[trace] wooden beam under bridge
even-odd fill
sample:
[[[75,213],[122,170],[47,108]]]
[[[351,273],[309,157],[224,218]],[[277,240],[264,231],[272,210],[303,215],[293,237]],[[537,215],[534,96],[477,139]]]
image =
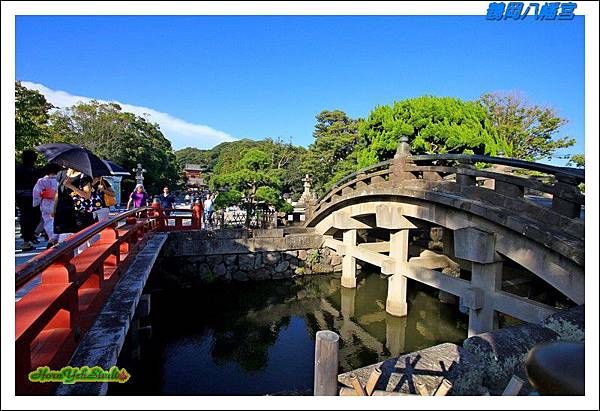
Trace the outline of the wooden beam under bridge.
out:
[[[556,312],[554,308],[547,305],[499,290],[489,292],[473,286],[471,282],[458,278],[451,277],[439,271],[420,266],[418,262],[398,263],[398,271],[396,271],[396,261],[391,257],[372,251],[365,247],[344,245],[342,241],[336,240],[331,237],[326,237],[324,245],[333,249],[340,255],[350,254],[355,258],[369,263],[381,268],[383,274],[400,275],[449,293],[463,298],[464,304],[471,309],[478,310],[485,306],[492,305],[493,309],[523,321],[535,323],[539,322],[548,316]]]

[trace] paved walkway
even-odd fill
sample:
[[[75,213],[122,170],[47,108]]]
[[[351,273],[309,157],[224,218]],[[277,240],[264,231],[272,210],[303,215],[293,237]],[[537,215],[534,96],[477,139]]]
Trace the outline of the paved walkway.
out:
[[[36,255],[46,250],[47,242],[42,236],[38,237],[39,244],[32,244],[35,246],[35,250],[22,252],[23,240],[21,239],[20,228],[18,221],[16,221],[15,236],[15,265],[17,266],[27,261]]]

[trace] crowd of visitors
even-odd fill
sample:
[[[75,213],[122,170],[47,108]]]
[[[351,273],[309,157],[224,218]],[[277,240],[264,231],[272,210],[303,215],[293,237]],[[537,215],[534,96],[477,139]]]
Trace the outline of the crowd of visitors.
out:
[[[16,167],[16,204],[19,211],[19,222],[23,243],[21,251],[32,251],[38,243],[36,228],[43,231],[43,236],[47,238],[47,247],[49,248],[63,241],[71,235],[99,221],[103,221],[109,218],[111,206],[116,205],[116,194],[108,181],[102,177],[91,177],[77,170],[50,163],[42,169],[35,167],[37,152],[25,149],[22,154],[22,164]],[[147,193],[143,185],[139,183],[129,196],[126,206],[127,210],[150,205],[151,198],[160,203],[161,208],[165,210],[165,215],[169,216],[176,205],[176,198],[166,185],[161,193],[153,197]],[[215,195],[207,191],[195,191],[186,194],[184,201],[188,206],[201,205],[203,226],[210,226],[213,219]]]

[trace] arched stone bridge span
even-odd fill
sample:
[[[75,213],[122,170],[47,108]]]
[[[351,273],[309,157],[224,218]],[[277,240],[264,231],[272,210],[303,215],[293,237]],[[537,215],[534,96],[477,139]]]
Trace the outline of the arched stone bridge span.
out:
[[[324,244],[343,256],[342,284],[347,287],[356,286],[356,261],[360,260],[380,267],[383,274],[390,275],[386,310],[393,315],[407,315],[406,293],[407,277],[462,298],[469,311],[469,336],[497,328],[497,311],[530,322],[538,322],[557,310],[553,307],[502,290],[503,263],[510,260],[537,276],[577,304],[584,304],[584,231],[583,212],[584,198],[577,185],[585,180],[581,170],[487,156],[443,155],[411,156],[402,145],[394,160],[380,163],[353,174],[338,182],[331,191],[308,207],[306,224],[324,236]],[[442,252],[427,250],[409,257],[410,229],[437,227],[433,230],[443,231]],[[390,237],[371,242],[359,242],[360,230],[388,232]],[[487,167],[478,167],[485,162]]]

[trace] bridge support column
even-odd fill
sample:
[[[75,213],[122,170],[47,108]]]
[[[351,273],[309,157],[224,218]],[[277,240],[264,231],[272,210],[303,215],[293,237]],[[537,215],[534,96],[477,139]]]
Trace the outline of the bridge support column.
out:
[[[472,262],[472,276],[471,283],[474,288],[478,288],[483,291],[483,307],[479,309],[470,309],[469,314],[468,337],[478,334],[491,331],[498,328],[498,318],[490,299],[496,290],[500,290],[502,278],[502,270],[503,266],[502,262],[497,262],[486,264],[481,264]]]
[[[389,256],[395,260],[395,272],[388,280],[388,291],[386,305],[386,311],[390,314],[394,316],[402,317],[407,315],[407,304],[406,300],[407,284],[407,278],[401,272],[401,264],[408,261],[409,229],[404,229],[390,233],[390,251]]]
[[[343,256],[342,267],[342,274],[341,283],[342,287],[351,288],[356,288],[356,258],[347,253]],[[347,247],[356,246],[357,242],[357,229],[351,229],[344,231],[343,236],[343,244]]]
[[[454,240],[455,256],[471,262],[471,284],[473,289],[477,290],[482,300],[477,308],[470,308],[469,316],[468,337],[497,329],[497,315],[494,309],[493,300],[494,294],[501,289],[503,264],[501,256],[495,251],[495,234],[471,227],[455,230]]]
[[[342,316],[346,319],[350,320],[354,316],[355,312],[355,302],[356,290],[349,288],[341,288],[341,310]]]

